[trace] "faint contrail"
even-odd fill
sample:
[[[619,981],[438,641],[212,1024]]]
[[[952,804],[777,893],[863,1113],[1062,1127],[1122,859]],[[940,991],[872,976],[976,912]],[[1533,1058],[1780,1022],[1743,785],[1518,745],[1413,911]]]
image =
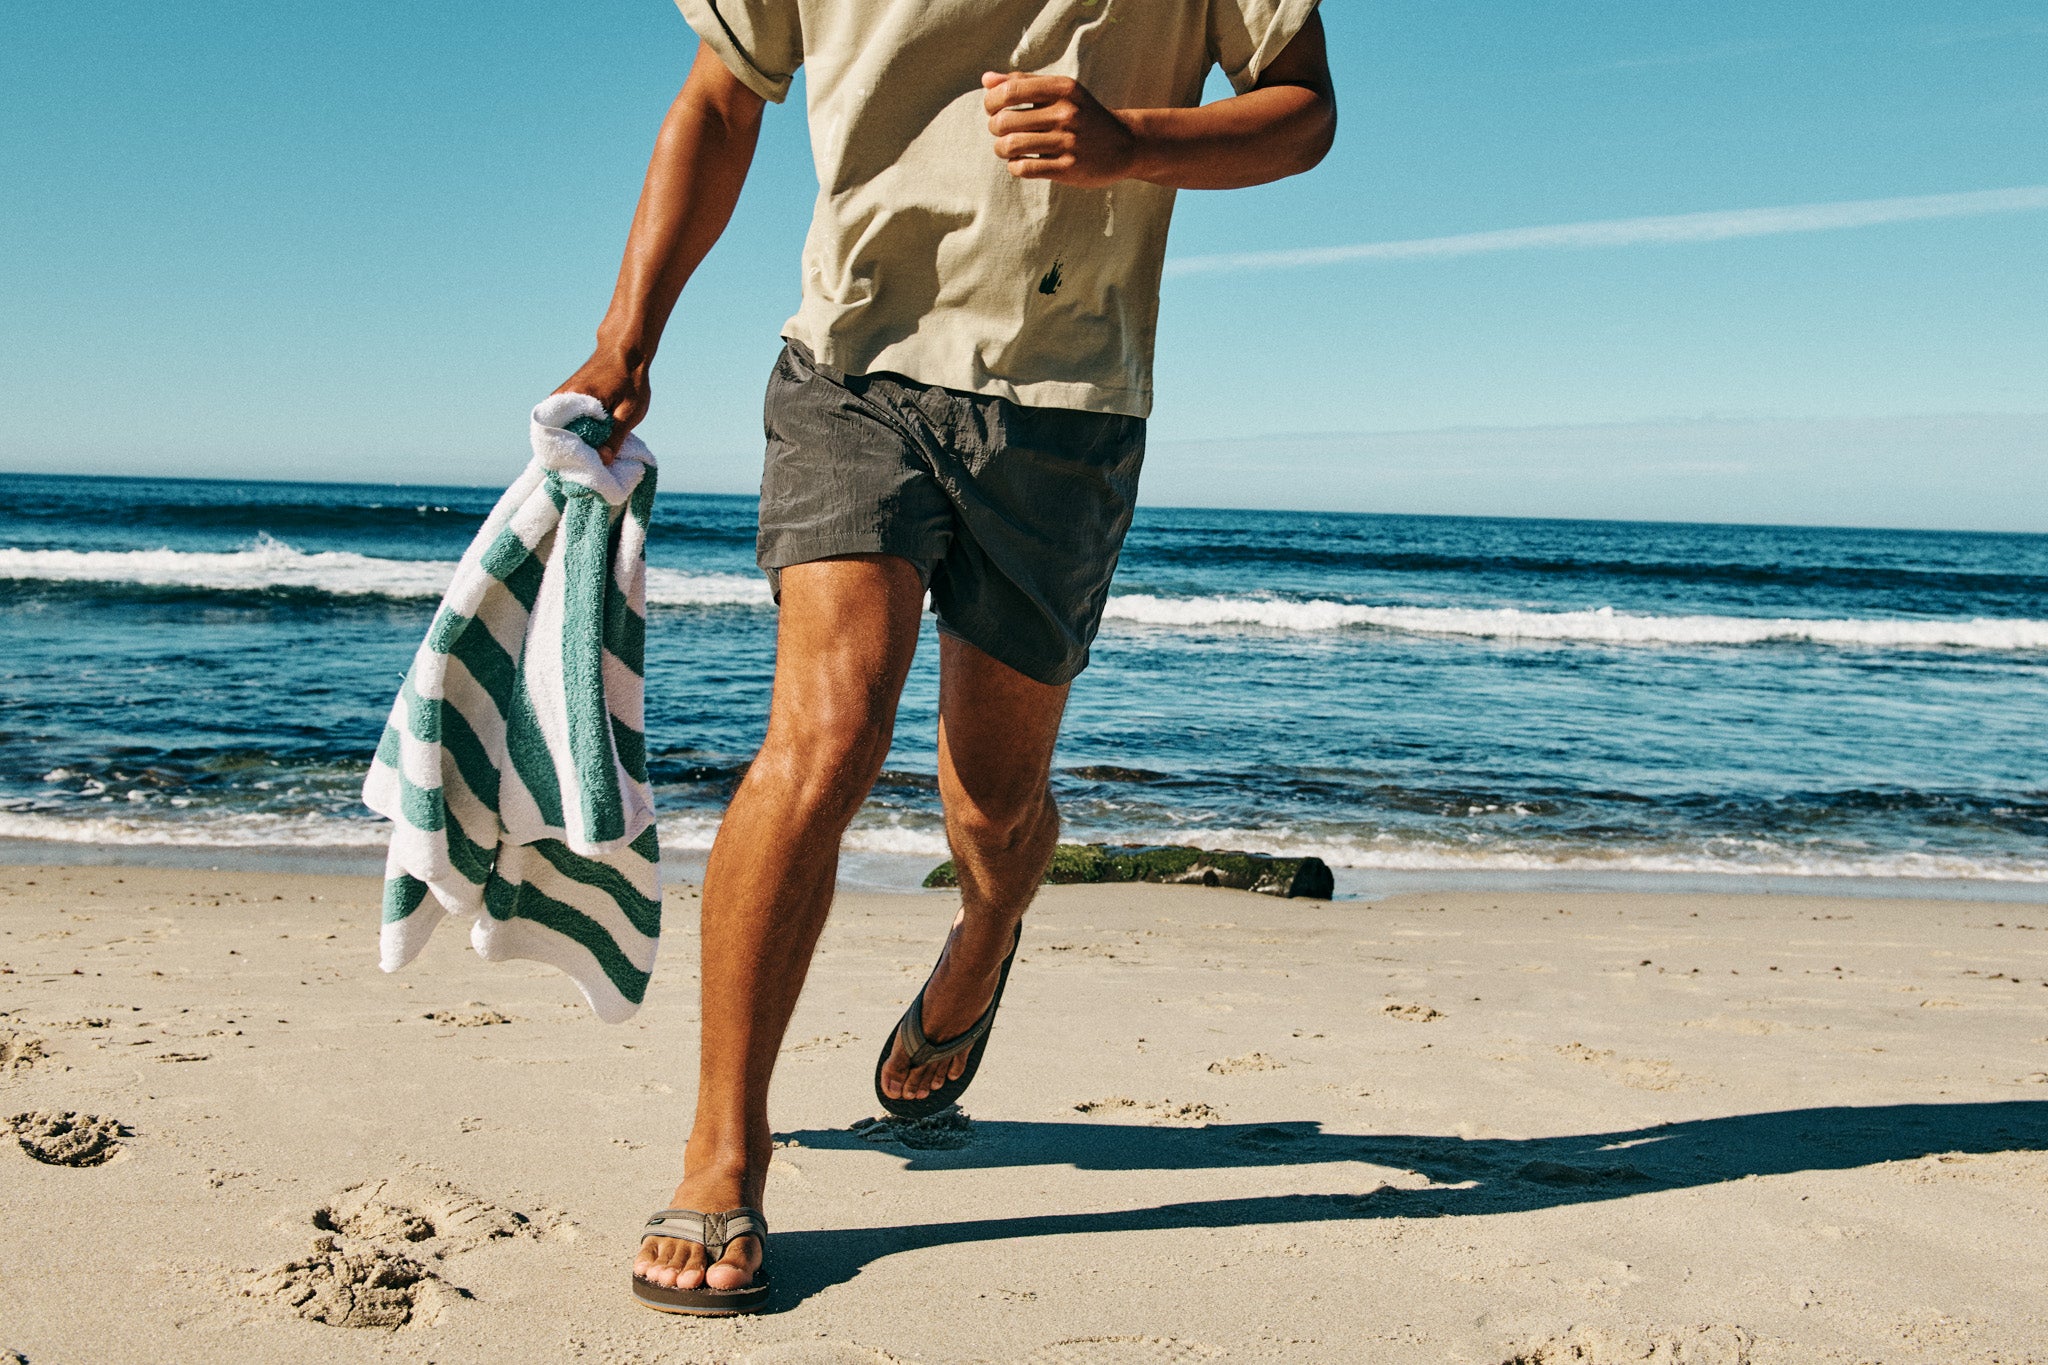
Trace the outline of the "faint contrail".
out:
[[[1915,220],[1974,216],[2048,208],[2048,185],[1971,192],[1656,216],[1498,230],[1427,238],[1327,247],[1204,255],[1173,259],[1165,265],[1169,275],[1330,265],[1354,261],[1439,258],[1528,249],[1609,247],[1649,243],[1690,242],[1832,230]]]

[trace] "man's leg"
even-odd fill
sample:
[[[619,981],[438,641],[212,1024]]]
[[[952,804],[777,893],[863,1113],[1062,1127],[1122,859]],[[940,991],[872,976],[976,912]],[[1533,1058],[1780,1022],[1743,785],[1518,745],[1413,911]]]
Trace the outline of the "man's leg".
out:
[[[965,1032],[988,1006],[1015,931],[1038,888],[1057,842],[1059,816],[1049,788],[1050,765],[1069,688],[1034,681],[955,636],[941,635],[939,775],[948,835],[962,894],[962,907],[925,993],[922,1025],[928,1038],[944,1041]],[[921,1098],[965,1069],[967,1053],[909,1071],[901,1038],[881,1077],[883,1092],[894,1098]]]
[[[872,786],[889,748],[898,698],[915,650],[924,591],[915,567],[905,559],[865,554],[783,569],[775,677],[766,739],[724,816],[709,862],[702,897],[700,1073],[696,1113],[673,1205],[711,1212],[761,1204],[772,1145],[766,1105],[773,1066],[832,900],[841,837]],[[702,1247],[673,1238],[644,1241],[634,1273],[664,1286],[739,1288],[749,1283],[762,1255],[758,1238],[742,1237],[707,1270]]]

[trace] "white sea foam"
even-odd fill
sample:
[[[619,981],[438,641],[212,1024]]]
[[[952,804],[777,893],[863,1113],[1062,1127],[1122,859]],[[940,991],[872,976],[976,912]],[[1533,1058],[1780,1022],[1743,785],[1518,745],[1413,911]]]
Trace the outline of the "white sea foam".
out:
[[[1252,628],[1294,633],[1372,630],[1451,637],[1630,644],[1739,645],[1790,643],[1883,648],[1949,648],[2000,651],[2048,650],[2048,619],[1771,618],[1716,615],[1644,615],[1600,609],[1571,611],[1383,606],[1333,601],[1224,596],[1167,597],[1126,593],[1109,599],[1105,620],[1136,626],[1197,631]],[[266,535],[248,548],[233,552],[28,550],[0,547],[0,580],[86,582],[233,591],[303,589],[336,595],[434,601],[444,592],[454,569],[453,561],[388,559],[347,552],[304,552]],[[650,605],[766,607],[772,601],[764,580],[751,573],[696,573],[650,566],[646,589]]]
[[[1798,848],[1766,840],[1715,839],[1689,847],[1598,849],[1570,845],[1467,848],[1390,836],[1355,838],[1332,832],[1299,832],[1285,828],[1073,830],[1068,837],[1135,843],[1179,843],[1220,850],[1255,849],[1291,856],[1318,856],[1337,869],[1458,873],[1634,873],[2048,884],[2048,858],[1982,858],[1904,851],[1859,854]],[[299,851],[382,849],[389,827],[374,819],[312,814],[285,816],[250,812],[191,814],[176,818],[118,815],[75,816],[38,812],[0,812],[0,839],[95,845]],[[885,823],[856,822],[843,843],[848,853],[927,858],[935,863],[949,856],[942,829],[891,820]],[[671,812],[660,820],[661,845],[669,854],[701,853],[709,848],[720,820],[711,812]]]
[[[266,535],[248,548],[233,552],[28,550],[0,547],[0,580],[121,584],[221,591],[308,590],[339,596],[370,596],[404,600],[436,600],[445,592],[454,570],[454,561],[389,559],[346,552],[304,552]],[[654,605],[766,605],[771,598],[764,582],[754,575],[686,572],[650,567],[647,579],[648,600]]]
[[[1831,619],[1763,618],[1711,615],[1637,615],[1607,609],[1547,612],[1501,609],[1390,607],[1329,601],[1214,596],[1178,598],[1133,594],[1110,598],[1105,618],[1137,625],[1182,628],[1257,627],[1290,632],[1327,632],[1352,629],[1463,637],[1644,644],[1741,645],[1788,642],[1849,646],[2007,650],[2048,650],[2048,619]]]

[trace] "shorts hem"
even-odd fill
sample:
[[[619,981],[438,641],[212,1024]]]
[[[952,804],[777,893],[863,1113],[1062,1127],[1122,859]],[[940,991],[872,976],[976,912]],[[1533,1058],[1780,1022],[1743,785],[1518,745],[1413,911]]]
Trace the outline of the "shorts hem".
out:
[[[975,638],[940,616],[935,623],[938,633],[956,638],[1040,684],[1048,686],[1062,686],[1072,682],[1089,664],[1089,653],[1084,650],[1077,659],[1062,662],[1061,666],[1048,670],[1040,668],[1035,661],[1023,660],[1000,648],[991,648],[989,642]]]
[[[774,585],[781,570],[801,564],[855,554],[881,555],[905,559],[917,568],[922,583],[928,591],[932,574],[943,554],[920,555],[906,548],[884,543],[881,537],[870,534],[844,534],[798,540],[777,540],[769,550],[757,550],[757,564]]]

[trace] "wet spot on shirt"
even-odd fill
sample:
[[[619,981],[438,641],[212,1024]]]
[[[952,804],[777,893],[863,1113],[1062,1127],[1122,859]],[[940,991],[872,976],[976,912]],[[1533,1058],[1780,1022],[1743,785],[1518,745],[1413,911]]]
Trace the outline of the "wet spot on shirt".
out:
[[[1038,284],[1038,292],[1045,295],[1051,295],[1056,293],[1062,282],[1063,259],[1056,258],[1050,269],[1043,275]]]

